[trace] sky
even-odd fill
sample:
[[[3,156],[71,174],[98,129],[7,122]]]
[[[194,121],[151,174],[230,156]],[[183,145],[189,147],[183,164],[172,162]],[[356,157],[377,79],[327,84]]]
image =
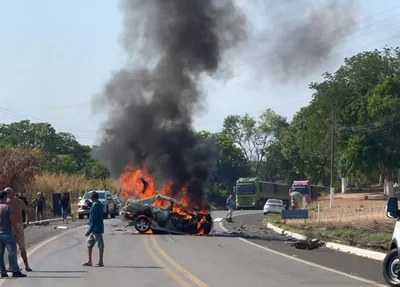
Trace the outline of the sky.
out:
[[[116,0],[0,0],[0,123],[8,123],[27,119],[33,122],[50,122],[58,132],[72,132],[81,144],[95,145],[100,139],[99,126],[107,118],[107,114],[94,114],[91,107],[92,98],[101,91],[113,72],[124,66],[126,58],[122,45],[122,13]],[[386,45],[397,46],[400,38],[400,3],[395,0],[360,0],[360,17],[354,33],[346,38],[334,53],[334,57],[327,60],[321,59],[320,69],[311,75],[299,81],[281,83],[272,81],[268,73],[259,72],[256,78],[252,72],[258,71],[259,60],[266,55],[259,49],[247,58],[247,62],[233,67],[233,75],[223,82],[206,79],[203,84],[207,97],[207,110],[195,118],[194,128],[216,132],[221,129],[224,118],[230,114],[249,114],[255,117],[269,107],[290,120],[300,108],[307,105],[313,93],[308,88],[309,83],[320,81],[323,72],[336,70],[343,62],[344,58],[366,50],[379,49]],[[243,9],[255,28],[266,21],[261,15],[257,15],[257,9],[251,9],[241,0]],[[292,0],[275,0],[283,10]]]

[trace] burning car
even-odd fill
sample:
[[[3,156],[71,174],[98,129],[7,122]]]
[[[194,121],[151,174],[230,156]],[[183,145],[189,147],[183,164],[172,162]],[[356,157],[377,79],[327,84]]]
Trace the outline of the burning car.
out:
[[[124,208],[124,218],[130,222],[130,225],[134,225],[135,229],[141,234],[148,233],[166,232],[176,234],[208,235],[211,232],[213,223],[211,215],[207,213],[198,212],[198,213],[189,212],[180,202],[170,197],[159,194],[155,196],[143,199],[132,199],[128,200]]]

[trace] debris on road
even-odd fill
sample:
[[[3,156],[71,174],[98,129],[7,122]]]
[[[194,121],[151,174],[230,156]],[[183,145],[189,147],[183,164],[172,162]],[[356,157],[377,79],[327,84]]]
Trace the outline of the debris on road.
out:
[[[294,242],[290,242],[290,243],[292,247],[294,247],[297,249],[311,250],[316,249],[323,246],[325,243],[323,242],[319,239],[309,239],[305,240],[298,240]],[[289,242],[285,242],[285,243],[289,243]]]
[[[68,227],[66,226],[55,226],[54,229],[68,229]]]

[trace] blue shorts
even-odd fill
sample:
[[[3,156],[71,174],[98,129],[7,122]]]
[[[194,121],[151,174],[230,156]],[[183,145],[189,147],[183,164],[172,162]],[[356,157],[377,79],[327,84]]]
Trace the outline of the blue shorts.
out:
[[[97,241],[98,248],[100,249],[104,248],[104,244],[103,235],[101,234],[91,234],[88,236],[87,243],[87,247],[92,249]]]

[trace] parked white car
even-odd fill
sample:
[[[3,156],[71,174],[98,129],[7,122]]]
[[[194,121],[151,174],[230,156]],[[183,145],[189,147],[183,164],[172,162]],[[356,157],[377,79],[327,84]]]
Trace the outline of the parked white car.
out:
[[[264,206],[263,210],[265,215],[269,213],[275,213],[280,214],[285,207],[282,200],[276,199],[268,199]]]
[[[115,218],[118,213],[117,214],[118,206],[117,208],[118,203],[113,198],[109,191],[105,190],[93,190],[87,192],[82,196],[84,197],[79,197],[78,206],[78,213],[79,219],[83,219],[85,215],[89,218],[90,207],[88,203],[89,202],[91,202],[90,197],[92,192],[95,191],[98,193],[99,197],[99,201],[103,204],[104,210],[104,218],[107,219],[110,214],[111,218]]]

